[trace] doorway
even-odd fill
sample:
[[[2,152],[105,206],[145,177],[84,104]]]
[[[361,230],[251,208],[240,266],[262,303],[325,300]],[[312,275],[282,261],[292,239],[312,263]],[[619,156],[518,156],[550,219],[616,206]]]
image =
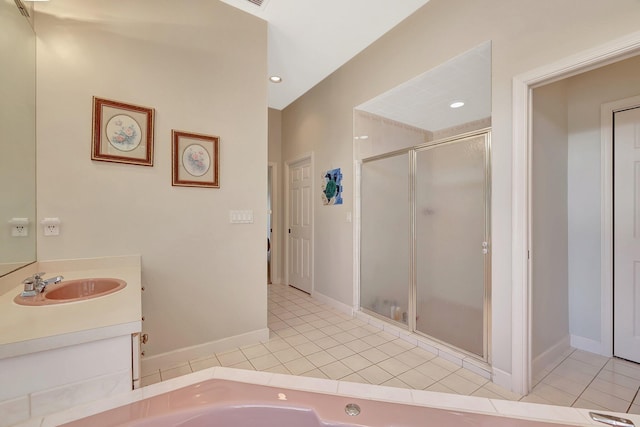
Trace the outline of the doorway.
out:
[[[637,96],[634,100],[628,100],[625,106],[612,112],[613,132],[613,168],[614,172],[613,201],[613,248],[614,314],[613,355],[640,364],[640,320],[638,315],[640,311],[640,272],[638,268],[640,264],[640,225],[639,219],[640,163],[640,100]]]
[[[531,179],[530,175],[532,166],[531,149],[532,145],[531,134],[533,125],[531,119],[531,102],[534,88],[626,59],[636,54],[640,49],[640,33],[582,53],[514,78],[513,93],[514,112],[513,117],[514,135],[513,160],[512,213],[513,228],[512,269],[513,288],[512,297],[512,390],[526,395],[531,388],[532,355],[531,351],[533,302],[530,298],[532,287],[532,247],[531,213],[533,209]],[[600,298],[603,304],[597,308],[601,323],[597,329],[602,333],[600,345],[606,338],[605,322],[611,324],[611,313],[607,313],[606,298],[611,299],[611,295],[607,296],[603,286]],[[603,283],[607,274],[606,267],[601,272]],[[601,249],[604,259],[607,245],[602,245]],[[602,211],[602,218],[606,220],[606,212]],[[596,344],[591,340],[586,343]],[[609,311],[613,304],[609,303]],[[603,168],[602,176],[606,175]]]
[[[632,351],[625,356],[618,351],[632,339],[633,305],[634,262],[628,250],[634,245],[634,152],[635,124],[632,118],[622,127],[622,119],[616,116],[633,114],[632,108],[640,103],[640,97],[602,104],[603,100],[619,96],[640,85],[640,77],[627,77],[627,73],[640,67],[640,57],[636,57],[533,89],[532,142],[532,241],[531,262],[532,288],[531,293],[532,315],[532,374],[535,384],[569,347],[608,357],[613,355],[633,360]],[[588,94],[591,87],[605,88]],[[615,240],[615,251],[609,250]],[[612,336],[616,336],[616,346],[612,341]],[[612,323],[612,312],[617,320]],[[625,336],[624,342],[617,342]]]
[[[298,160],[286,163],[286,183],[288,236],[287,241],[287,284],[309,294],[313,292],[313,181],[313,159],[311,154]]]
[[[267,228],[266,232],[267,242],[267,283],[272,285],[274,273],[273,269],[274,265],[273,246],[274,235],[273,231],[274,225],[274,209],[276,205],[275,199],[276,177],[276,170],[277,164],[269,162],[268,166],[267,181]]]

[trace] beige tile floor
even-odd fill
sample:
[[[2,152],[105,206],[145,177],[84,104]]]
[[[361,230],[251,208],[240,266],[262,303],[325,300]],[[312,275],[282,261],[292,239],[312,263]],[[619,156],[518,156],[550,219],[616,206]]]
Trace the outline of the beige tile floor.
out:
[[[535,380],[536,384],[530,394],[522,399],[524,401],[553,404],[557,405],[640,414],[640,365],[620,359],[610,358],[579,350],[570,350],[557,365],[540,373]]]
[[[268,318],[270,337],[268,342],[240,348],[185,362],[142,377],[143,386],[215,366],[221,366],[390,386],[495,398],[633,413],[640,414],[640,365],[617,359],[611,359],[578,350],[570,350],[558,363],[538,375],[533,392],[523,398],[494,384],[481,376],[361,321],[345,315],[293,288],[282,285],[269,285]]]

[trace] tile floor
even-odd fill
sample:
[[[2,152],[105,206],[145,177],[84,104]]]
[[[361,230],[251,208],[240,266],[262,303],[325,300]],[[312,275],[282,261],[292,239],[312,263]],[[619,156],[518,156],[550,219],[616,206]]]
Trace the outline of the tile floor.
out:
[[[541,372],[535,380],[536,384],[530,394],[522,399],[524,401],[553,404],[557,405],[640,414],[640,365],[620,359],[610,358],[579,350],[571,349],[556,366]]]
[[[284,285],[269,285],[268,322],[270,337],[268,342],[214,354],[208,357],[187,361],[180,365],[167,368],[143,377],[143,386],[215,366],[220,366],[391,386],[486,397],[640,414],[640,365],[617,359],[611,359],[579,350],[570,350],[555,366],[539,374],[533,392],[523,398],[494,384],[481,376],[386,332],[341,313],[295,289]]]

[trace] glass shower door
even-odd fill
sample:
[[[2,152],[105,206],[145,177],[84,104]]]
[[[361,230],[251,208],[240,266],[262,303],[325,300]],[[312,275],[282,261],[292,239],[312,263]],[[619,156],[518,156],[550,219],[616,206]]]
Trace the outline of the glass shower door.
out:
[[[394,321],[407,324],[409,309],[410,258],[410,221],[409,168],[410,162],[408,153],[362,161],[361,172],[361,211],[360,274],[360,304],[361,308]]]
[[[488,269],[487,156],[489,145],[488,134],[482,134],[416,150],[415,178],[416,308],[416,330],[440,341],[486,359],[487,349],[487,339]]]

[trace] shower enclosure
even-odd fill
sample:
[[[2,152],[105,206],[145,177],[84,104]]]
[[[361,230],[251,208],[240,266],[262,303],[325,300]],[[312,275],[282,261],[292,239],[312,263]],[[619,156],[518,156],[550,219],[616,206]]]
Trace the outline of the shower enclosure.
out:
[[[490,300],[490,217],[489,170],[490,134],[487,129],[390,153],[362,159],[360,174],[360,307],[365,312],[459,350],[480,360],[489,361],[488,343]]]

